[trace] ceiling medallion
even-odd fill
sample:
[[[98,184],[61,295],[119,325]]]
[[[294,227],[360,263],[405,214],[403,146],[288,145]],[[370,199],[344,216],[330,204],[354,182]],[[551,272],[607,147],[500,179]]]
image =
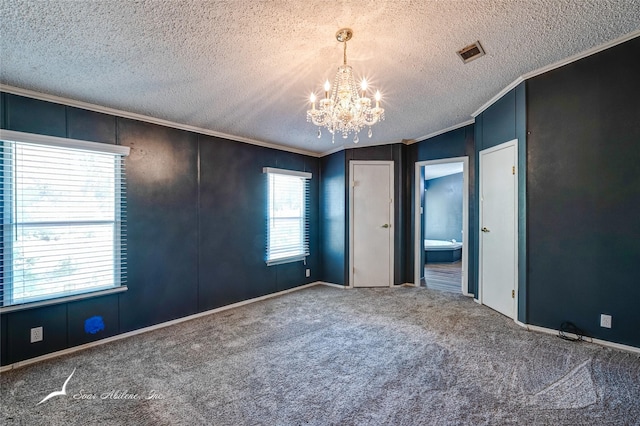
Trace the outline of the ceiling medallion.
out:
[[[318,127],[318,138],[322,137],[321,128],[325,126],[332,135],[332,142],[335,142],[335,132],[342,133],[342,137],[346,139],[350,133],[354,133],[353,143],[358,143],[359,139],[358,134],[361,129],[368,125],[368,138],[372,136],[371,126],[384,119],[384,109],[380,107],[381,94],[377,90],[375,94],[375,107],[371,108],[371,100],[366,96],[368,87],[367,82],[363,77],[359,89],[356,84],[351,66],[347,65],[347,41],[352,38],[353,32],[350,28],[342,28],[336,34],[336,38],[339,42],[344,43],[344,60],[343,65],[339,67],[332,87],[328,79],[324,85],[325,98],[319,101],[318,109],[316,106],[316,95],[312,92],[310,97],[311,109],[307,111],[307,121],[312,123]]]

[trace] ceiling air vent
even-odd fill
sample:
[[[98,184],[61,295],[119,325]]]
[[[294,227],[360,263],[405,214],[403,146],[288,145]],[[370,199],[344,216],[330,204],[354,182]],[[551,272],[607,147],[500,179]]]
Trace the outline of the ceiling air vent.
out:
[[[481,45],[479,41],[476,41],[475,43],[465,47],[457,52],[457,53],[464,63],[467,63],[484,55],[485,52]]]

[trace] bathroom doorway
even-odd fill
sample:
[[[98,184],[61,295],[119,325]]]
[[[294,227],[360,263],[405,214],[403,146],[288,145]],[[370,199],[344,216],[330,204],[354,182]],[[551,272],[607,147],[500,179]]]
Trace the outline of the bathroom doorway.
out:
[[[467,276],[468,266],[468,156],[448,159],[416,162],[416,204],[415,219],[416,229],[415,284],[435,290],[453,292],[468,295]]]

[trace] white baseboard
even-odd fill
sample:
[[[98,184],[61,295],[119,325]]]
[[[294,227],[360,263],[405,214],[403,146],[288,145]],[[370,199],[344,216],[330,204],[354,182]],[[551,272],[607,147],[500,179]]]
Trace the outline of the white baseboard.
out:
[[[584,341],[600,345],[634,353],[640,354],[640,348],[631,346],[608,341],[584,336],[583,339]],[[515,321],[518,325],[530,331],[538,332],[557,336],[559,334],[559,330],[551,329],[547,328],[523,323],[519,321]],[[570,335],[572,333],[567,333]]]
[[[339,285],[337,284],[325,282],[318,282],[318,284],[337,288],[344,289],[352,289],[355,287],[349,286]],[[397,288],[409,286],[414,286],[414,284],[410,283],[402,283],[404,284],[393,285],[389,288]],[[381,288],[386,288],[388,287],[378,287]]]
[[[259,297],[224,306],[195,314],[143,328],[120,334],[114,336],[47,354],[33,358],[28,359],[4,366],[0,367],[0,373],[15,369],[50,359],[80,351],[130,337],[171,326],[177,324],[213,314],[275,297],[314,286],[323,284],[328,285],[319,281],[315,282]]]
[[[318,285],[323,285],[343,289],[347,289],[348,287],[331,283],[317,281],[308,284],[271,294],[239,302],[210,310],[143,328],[120,334],[107,338],[43,355],[0,367],[0,373],[37,363],[46,360],[69,354],[148,332],[160,329],[191,320],[257,302]],[[583,339],[588,342],[629,352],[640,354],[640,348],[590,337],[584,337]],[[530,331],[539,332],[558,336],[559,330],[552,329],[523,323],[515,319],[516,324]],[[406,286],[416,286],[411,283],[406,283],[395,287]],[[476,298],[475,302],[480,303]]]
[[[323,285],[332,287],[341,289],[345,289],[349,288],[348,286],[340,285],[332,283],[324,282],[318,282],[319,285]]]
[[[337,288],[344,289],[352,289],[355,287],[349,286],[339,285],[337,284],[325,282],[318,282],[318,284]],[[414,287],[414,284],[410,283],[402,283],[404,284],[393,285],[390,287],[377,287],[380,288],[397,288],[410,286]],[[366,288],[368,287],[363,287]]]

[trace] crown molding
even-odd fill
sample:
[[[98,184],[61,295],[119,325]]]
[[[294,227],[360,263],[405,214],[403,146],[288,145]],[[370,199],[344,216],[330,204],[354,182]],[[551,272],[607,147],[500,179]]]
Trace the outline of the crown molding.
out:
[[[415,143],[429,139],[440,135],[475,123],[475,119],[471,119],[460,123],[437,131],[421,137],[409,140],[404,140],[405,145],[410,145]]]
[[[93,104],[15,87],[0,83],[0,91],[65,105],[136,120],[206,135],[273,149],[319,158],[347,149],[344,145],[336,147],[322,153],[237,136],[189,125],[179,123]],[[533,71],[520,76],[500,91],[471,115],[472,119],[432,133],[413,139],[404,139],[400,141],[387,142],[374,145],[349,146],[349,149],[400,143],[410,145],[424,140],[429,139],[474,123],[476,117],[521,83],[529,79],[605,50],[640,36],[640,29],[626,35]]]
[[[399,141],[392,141],[379,143],[368,145],[359,145],[355,144],[348,147],[344,145],[338,146],[327,151],[322,152],[318,157],[324,157],[343,150],[350,149],[368,148],[373,147],[380,146],[393,145],[399,143],[406,144],[405,140],[403,139]]]
[[[582,52],[546,66],[525,74],[521,77],[525,80],[556,69],[568,64],[592,55],[616,46],[632,39],[640,36],[640,30],[637,30],[630,33],[608,42]]]
[[[640,36],[640,30],[637,30],[613,40],[594,47],[546,66],[522,75],[503,89],[477,110],[471,114],[474,118],[483,112],[507,93],[521,83],[529,79],[564,66],[571,63],[608,49]]]
[[[209,136],[217,137],[237,142],[244,143],[317,158],[329,155],[342,150],[347,149],[344,145],[338,146],[330,150],[321,153],[262,141],[254,139],[241,137],[198,127],[179,123],[131,112],[75,100],[58,96],[21,88],[0,83],[0,92],[3,92],[64,105],[116,116],[164,126],[196,133]],[[369,146],[388,145],[402,142],[406,143],[404,139],[403,141],[386,142],[375,145],[355,145],[348,148],[363,148]]]
[[[319,157],[322,157],[327,156],[346,149],[344,145],[340,146],[338,146],[331,149],[327,151],[325,151],[319,154]]]
[[[474,119],[483,112],[500,99],[509,92],[515,88],[521,83],[525,81],[523,77],[521,76],[515,80],[504,88],[483,105],[477,110],[471,114]]]
[[[85,102],[16,87],[0,83],[0,91],[17,95],[79,108],[92,111],[164,126],[196,133],[225,139],[243,143],[314,157],[321,156],[316,152],[286,146],[243,137],[236,136],[199,127],[179,123],[140,114],[103,106],[93,104]]]

